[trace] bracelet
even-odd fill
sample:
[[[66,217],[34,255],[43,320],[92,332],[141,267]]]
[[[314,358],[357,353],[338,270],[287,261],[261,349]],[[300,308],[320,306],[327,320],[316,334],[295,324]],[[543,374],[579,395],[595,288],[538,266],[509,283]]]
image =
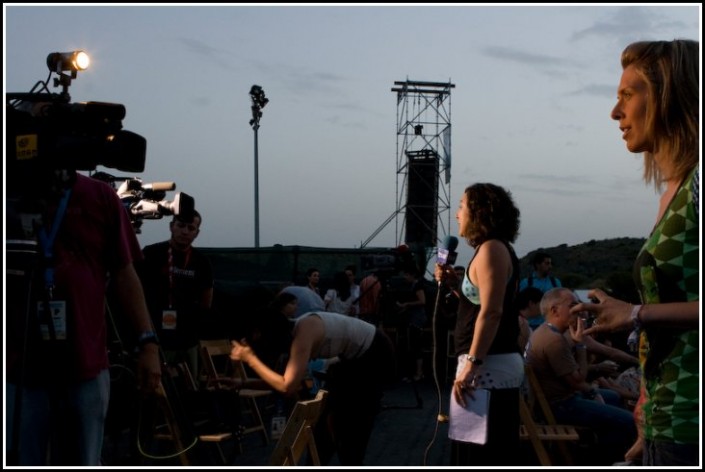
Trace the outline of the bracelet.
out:
[[[577,349],[587,349],[586,345],[582,343],[578,343],[577,345],[576,343],[574,347]]]
[[[467,355],[467,360],[471,363],[477,366],[483,365],[484,361],[482,359],[478,359],[476,356],[472,355]]]
[[[640,330],[642,325],[642,323],[639,317],[642,306],[643,305],[633,305],[630,316],[633,324],[633,330]]]
[[[159,345],[158,335],[153,331],[146,331],[141,333],[137,341],[137,345],[140,350],[147,344],[151,343]]]

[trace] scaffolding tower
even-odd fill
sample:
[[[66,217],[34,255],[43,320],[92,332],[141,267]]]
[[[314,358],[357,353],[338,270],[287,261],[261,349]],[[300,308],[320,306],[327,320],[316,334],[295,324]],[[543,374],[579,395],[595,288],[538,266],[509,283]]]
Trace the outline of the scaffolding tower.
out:
[[[397,94],[397,124],[396,211],[361,245],[364,247],[391,222],[395,221],[396,245],[407,244],[428,250],[438,245],[439,236],[450,233],[451,130],[451,111],[450,94],[455,85],[450,82],[407,81],[395,81],[391,90]]]

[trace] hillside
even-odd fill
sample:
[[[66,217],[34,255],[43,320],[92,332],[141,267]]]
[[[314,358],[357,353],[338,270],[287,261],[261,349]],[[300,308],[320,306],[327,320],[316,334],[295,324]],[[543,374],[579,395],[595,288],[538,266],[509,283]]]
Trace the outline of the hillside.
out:
[[[559,246],[543,248],[538,248],[520,259],[522,267],[522,276],[527,276],[531,270],[530,260],[536,252],[541,251],[549,253],[552,257],[554,270],[553,274],[561,280],[563,286],[574,288],[601,288],[609,290],[616,295],[621,294],[630,299],[637,297],[632,278],[632,269],[635,259],[645,240],[641,238],[624,238],[602,239],[601,241],[592,240],[578,245],[570,246],[564,244]]]

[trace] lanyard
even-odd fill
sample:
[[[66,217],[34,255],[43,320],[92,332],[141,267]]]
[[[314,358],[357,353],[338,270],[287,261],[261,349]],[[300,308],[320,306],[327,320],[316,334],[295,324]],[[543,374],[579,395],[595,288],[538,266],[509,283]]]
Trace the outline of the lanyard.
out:
[[[173,305],[174,281],[174,267],[175,267],[172,248],[173,247],[169,246],[168,251],[168,266],[169,288],[169,297],[168,301],[169,305],[168,308],[172,309]],[[185,252],[185,259],[183,267],[185,269],[187,268],[190,260],[191,252],[191,246]]]
[[[55,286],[54,273],[54,242],[65,213],[70,195],[71,190],[67,189],[64,193],[62,198],[59,203],[53,224],[48,236],[44,227],[40,228],[39,233],[40,244],[43,251],[46,264],[44,274],[45,288],[49,301],[53,296],[53,290]]]
[[[549,322],[546,322],[547,326],[554,332],[562,335],[562,334],[554,325]]]

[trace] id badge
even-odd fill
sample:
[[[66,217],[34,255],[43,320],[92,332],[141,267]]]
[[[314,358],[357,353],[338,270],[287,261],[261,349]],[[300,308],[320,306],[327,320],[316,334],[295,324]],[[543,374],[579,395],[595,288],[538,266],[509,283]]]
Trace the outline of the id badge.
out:
[[[177,322],[177,314],[176,310],[163,310],[162,319],[162,329],[171,330],[175,330]]]
[[[56,340],[66,340],[67,334],[67,317],[66,302],[59,300],[53,300],[48,303],[51,314],[51,322],[53,326],[54,334]],[[38,302],[37,306],[37,310],[40,326],[41,335],[43,340],[52,340],[51,332],[49,328],[48,321],[45,311],[45,302]]]

